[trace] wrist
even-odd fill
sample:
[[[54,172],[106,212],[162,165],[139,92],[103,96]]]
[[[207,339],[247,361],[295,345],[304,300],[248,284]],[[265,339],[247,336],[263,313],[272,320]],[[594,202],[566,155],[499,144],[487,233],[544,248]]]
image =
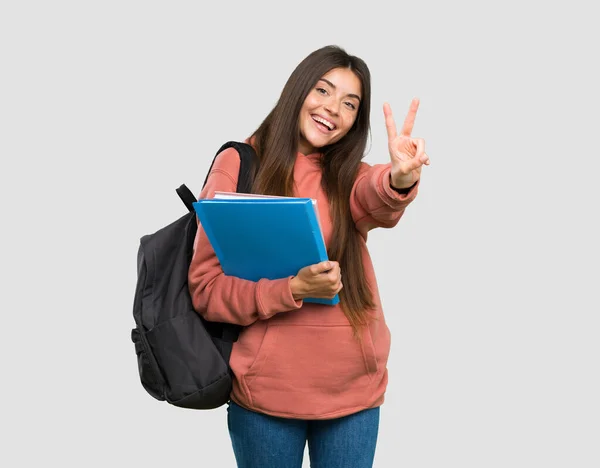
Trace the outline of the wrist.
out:
[[[293,297],[295,301],[302,300],[304,297],[303,290],[302,286],[301,281],[297,276],[295,276],[291,278],[290,283],[290,289]]]
[[[389,182],[391,188],[395,191],[401,193],[407,193],[415,186],[418,181],[412,181],[412,175],[410,176],[410,180],[405,179],[405,180],[400,179],[396,180],[393,179],[391,173],[390,174]]]

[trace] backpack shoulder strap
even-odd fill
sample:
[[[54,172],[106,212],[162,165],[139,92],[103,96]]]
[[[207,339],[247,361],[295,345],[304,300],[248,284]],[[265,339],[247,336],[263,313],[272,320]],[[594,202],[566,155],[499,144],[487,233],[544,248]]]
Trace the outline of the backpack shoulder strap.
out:
[[[240,167],[236,192],[241,193],[250,193],[251,191],[258,160],[257,156],[252,146],[246,143],[233,141],[230,141],[222,145],[214,157],[202,187],[203,189],[206,184],[209,176],[217,156],[227,148],[232,147],[236,149],[240,157]],[[190,212],[195,212],[193,205],[197,200],[189,188],[183,183],[176,191],[182,201]]]
[[[226,149],[232,147],[236,149],[240,157],[240,168],[238,178],[237,189],[236,191],[240,193],[250,193],[253,181],[257,163],[257,156],[252,146],[246,143],[233,141],[226,142],[228,143],[223,144],[214,157],[204,182],[203,187],[205,186],[217,156]]]
[[[214,158],[205,180],[203,187],[206,183],[215,160],[218,155],[227,148],[232,147],[236,149],[240,157],[240,167],[236,191],[239,193],[250,193],[252,188],[254,178],[258,164],[258,158],[252,146],[246,143],[233,141],[229,141],[221,146]],[[225,323],[219,323],[220,332],[220,338],[227,342],[233,342],[237,341],[240,332],[242,328],[240,325]],[[219,336],[217,331],[214,336]]]

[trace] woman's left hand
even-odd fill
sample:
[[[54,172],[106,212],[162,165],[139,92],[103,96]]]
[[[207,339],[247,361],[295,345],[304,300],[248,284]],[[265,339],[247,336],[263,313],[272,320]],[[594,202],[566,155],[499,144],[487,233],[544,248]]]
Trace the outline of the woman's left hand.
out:
[[[425,141],[421,138],[412,138],[411,134],[413,129],[417,111],[419,106],[419,99],[416,98],[412,100],[410,107],[400,134],[397,134],[396,127],[392,113],[391,106],[387,103],[384,104],[384,112],[388,138],[388,145],[391,161],[391,183],[393,187],[401,189],[409,187],[419,180],[422,166],[430,164],[429,158],[425,152]]]

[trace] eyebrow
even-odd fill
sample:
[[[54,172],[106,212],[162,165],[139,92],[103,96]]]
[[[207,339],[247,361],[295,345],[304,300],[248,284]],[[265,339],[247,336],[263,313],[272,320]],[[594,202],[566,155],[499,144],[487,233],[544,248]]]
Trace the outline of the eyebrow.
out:
[[[324,78],[322,78],[318,81],[323,81],[325,82],[335,90],[336,88],[336,87],[333,83],[328,80]],[[348,94],[348,97],[351,97],[357,99],[360,103],[361,101],[361,100],[359,96],[355,94]]]

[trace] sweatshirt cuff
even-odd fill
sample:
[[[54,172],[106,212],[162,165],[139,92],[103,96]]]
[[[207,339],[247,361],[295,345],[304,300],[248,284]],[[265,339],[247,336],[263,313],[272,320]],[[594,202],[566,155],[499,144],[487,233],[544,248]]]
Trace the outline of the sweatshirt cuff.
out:
[[[377,193],[384,203],[391,207],[400,206],[404,206],[415,198],[417,194],[418,187],[420,183],[420,179],[414,183],[406,193],[400,193],[391,186],[391,164],[387,163],[377,179]]]
[[[302,300],[296,301],[293,297],[291,290],[290,284],[292,276],[274,280],[262,279],[258,281],[257,294],[257,299],[259,318],[265,320],[270,318],[278,313],[299,309],[303,304]]]

